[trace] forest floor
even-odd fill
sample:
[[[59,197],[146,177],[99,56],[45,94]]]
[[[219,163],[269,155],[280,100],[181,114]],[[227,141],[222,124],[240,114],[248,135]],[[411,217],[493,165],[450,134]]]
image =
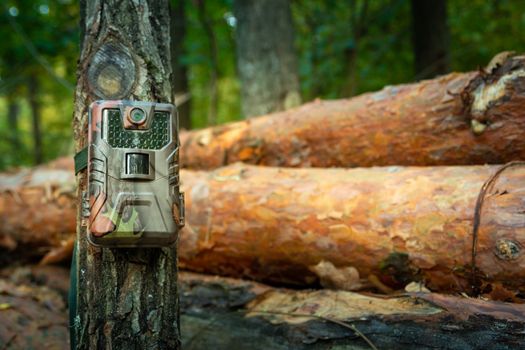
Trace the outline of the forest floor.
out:
[[[67,295],[69,287],[69,271],[68,267],[52,266],[24,266],[20,267],[10,267],[0,270],[0,349],[69,349],[69,341],[67,307]]]
[[[407,295],[397,299],[389,299],[385,296],[361,294],[341,291],[280,289],[249,281],[190,273],[181,271],[179,277],[182,343],[184,349],[296,349],[418,349],[448,349],[452,350],[475,349],[523,349],[525,345],[525,309],[522,305],[497,302],[485,303],[481,300],[428,293]],[[69,269],[68,265],[56,266],[27,265],[0,268],[0,349],[69,349],[67,296],[69,287]],[[308,321],[296,319],[292,313],[306,313],[313,305],[334,307],[339,320],[326,317],[312,318]],[[385,314],[394,305],[399,316]],[[287,311],[270,315],[273,309]],[[292,298],[287,303],[286,294]]]

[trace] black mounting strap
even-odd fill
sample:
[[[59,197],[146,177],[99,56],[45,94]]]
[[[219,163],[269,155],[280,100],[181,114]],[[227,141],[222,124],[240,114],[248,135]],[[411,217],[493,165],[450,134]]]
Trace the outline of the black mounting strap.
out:
[[[88,147],[85,147],[74,156],[75,170],[75,174],[77,174],[81,171],[87,168],[88,158]]]

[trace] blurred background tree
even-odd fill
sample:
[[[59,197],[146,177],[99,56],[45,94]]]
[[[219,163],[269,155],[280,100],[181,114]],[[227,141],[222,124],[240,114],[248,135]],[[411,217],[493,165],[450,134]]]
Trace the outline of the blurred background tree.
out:
[[[295,33],[289,0],[234,0],[234,15],[236,19],[236,47],[237,68],[241,85],[241,99],[242,113],[247,117],[252,117],[286,109],[299,105],[301,100],[299,90],[298,61],[294,43]]]
[[[172,43],[175,94],[181,115],[181,126],[185,128],[200,128],[210,124],[219,124],[245,118],[241,90],[243,53],[247,53],[241,41],[245,37],[268,41],[261,33],[285,41],[276,22],[290,8],[294,44],[287,52],[295,52],[298,78],[286,78],[286,83],[299,84],[300,100],[306,102],[317,98],[330,99],[348,97],[385,86],[429,78],[451,71],[468,71],[484,65],[498,52],[509,50],[520,52],[525,48],[525,2],[506,0],[376,0],[300,0],[257,0],[258,7],[268,6],[274,10],[262,17],[253,6],[243,6],[240,12],[238,5],[244,2],[231,0],[172,0],[172,30],[177,40]],[[79,51],[79,6],[76,0],[4,0],[0,7],[0,169],[21,165],[32,165],[72,153],[71,121],[77,56]],[[287,60],[285,53],[271,49],[270,43],[260,42],[261,47],[269,47],[275,61]],[[254,75],[248,82],[257,86],[259,79]],[[261,81],[259,87],[266,89],[267,84]],[[239,30],[252,32],[242,36]]]

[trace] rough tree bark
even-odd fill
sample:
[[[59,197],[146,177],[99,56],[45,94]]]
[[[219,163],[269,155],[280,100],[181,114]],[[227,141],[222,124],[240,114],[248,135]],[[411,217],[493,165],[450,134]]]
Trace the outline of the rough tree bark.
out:
[[[450,56],[449,51],[450,33],[447,21],[447,0],[411,0],[412,24],[412,32],[414,59],[415,75],[417,79],[433,78],[437,75],[450,72]]]
[[[378,287],[376,276],[387,287],[397,289],[412,280],[419,280],[435,291],[469,291],[473,217],[476,197],[482,184],[496,167],[457,167],[342,169],[283,169],[231,166],[212,172],[183,171],[181,175],[187,198],[188,224],[181,235],[180,253],[183,266],[194,270],[247,277],[279,283],[310,284],[319,282],[328,287],[354,289],[362,287]],[[7,249],[14,249],[18,259],[28,252],[38,257],[50,251],[44,261],[57,261],[68,257],[72,248],[68,239],[74,229],[74,202],[71,163],[59,161],[48,168],[12,174],[0,174],[0,216],[3,223],[0,232],[0,245]],[[479,234],[477,264],[482,290],[508,288],[512,292],[523,287],[525,258],[521,248],[525,242],[522,207],[524,167],[506,170],[490,192],[482,214],[481,230]]]
[[[182,151],[181,160],[185,168],[210,169],[238,161],[263,165],[305,167],[342,167],[396,165],[431,165],[496,164],[518,159],[525,159],[525,116],[522,111],[525,100],[525,55],[506,58],[498,55],[489,65],[488,72],[481,71],[462,74],[455,73],[420,83],[388,87],[378,92],[365,94],[348,100],[313,102],[293,110],[211,128],[181,134]]]
[[[180,343],[177,284],[177,262],[176,251],[173,247],[160,249],[103,249],[92,246],[86,241],[86,229],[79,209],[77,219],[78,303],[72,338],[80,349],[108,348],[123,349],[177,349]],[[78,68],[73,127],[77,152],[86,146],[88,106],[94,99],[129,99],[172,102],[170,40],[170,12],[167,0],[152,0],[137,2],[109,0],[81,1],[84,28],[80,28],[84,34]],[[86,175],[84,171],[78,174],[78,199],[86,188]],[[78,201],[78,209],[82,207]]]
[[[245,117],[250,117],[290,108],[300,103],[300,96],[297,59],[294,47],[294,36],[290,5],[289,0],[235,0],[233,5],[234,13],[237,20],[236,28],[237,66],[241,84],[241,101],[242,111]]]
[[[171,3],[170,11],[171,23],[171,54],[173,75],[172,88],[174,95],[189,96],[189,92],[188,69],[187,64],[183,62],[183,57],[185,52],[184,47],[184,39],[186,36],[186,15],[185,0],[178,0]],[[179,127],[187,130],[191,129],[191,104],[186,97],[182,103],[178,103],[177,107],[179,116]]]

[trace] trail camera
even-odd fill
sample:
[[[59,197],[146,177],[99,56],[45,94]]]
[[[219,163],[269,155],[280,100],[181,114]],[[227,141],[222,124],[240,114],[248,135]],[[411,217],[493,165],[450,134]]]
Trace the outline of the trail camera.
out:
[[[87,193],[89,209],[88,228],[88,240],[95,245],[109,247],[150,247],[167,246],[175,241],[179,230],[184,224],[184,196],[179,191],[179,152],[178,119],[175,107],[170,104],[130,101],[97,101],[92,104],[89,111],[88,156],[88,189]]]

